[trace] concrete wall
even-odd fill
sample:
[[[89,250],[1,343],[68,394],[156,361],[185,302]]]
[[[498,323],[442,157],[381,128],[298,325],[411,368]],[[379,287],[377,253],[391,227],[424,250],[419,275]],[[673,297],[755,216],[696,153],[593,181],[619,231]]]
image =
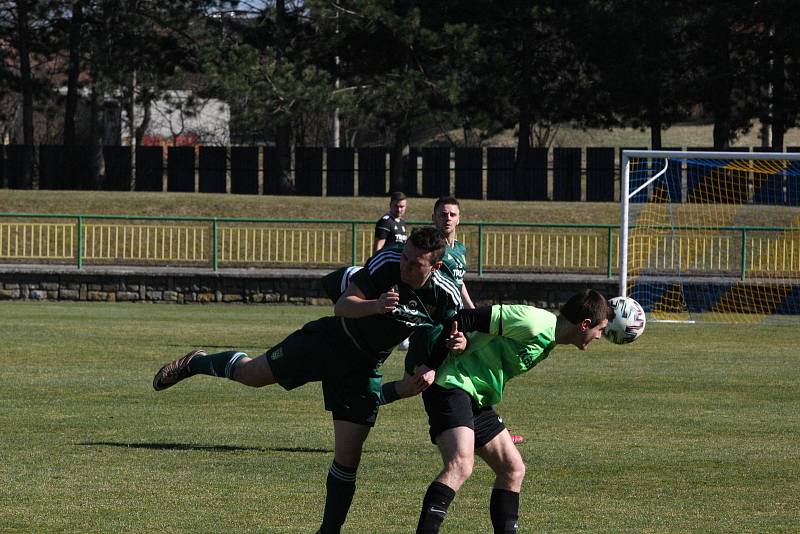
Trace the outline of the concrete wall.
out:
[[[122,268],[87,267],[81,270],[67,266],[2,266],[0,270],[0,300],[77,301],[121,302],[222,303],[280,303],[329,305],[330,301],[323,294],[320,278],[329,271],[309,270],[226,270],[215,273],[206,269]],[[478,303],[525,303],[547,308],[556,308],[572,294],[587,287],[592,287],[610,296],[617,293],[617,282],[606,278],[505,275],[488,275],[483,278],[467,275],[467,282],[472,298]]]

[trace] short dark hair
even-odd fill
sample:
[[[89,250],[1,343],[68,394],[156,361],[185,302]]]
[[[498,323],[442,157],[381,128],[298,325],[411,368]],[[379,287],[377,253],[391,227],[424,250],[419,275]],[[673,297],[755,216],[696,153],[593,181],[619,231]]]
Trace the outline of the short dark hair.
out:
[[[404,193],[399,191],[395,191],[390,194],[390,204],[394,204],[402,200],[406,200],[408,198],[407,197]]]
[[[586,319],[591,319],[591,327],[595,326],[604,319],[613,320],[614,316],[614,312],[603,295],[597,291],[592,289],[587,289],[572,296],[561,308],[560,313],[572,323],[577,325]]]
[[[434,252],[431,259],[433,263],[441,260],[447,242],[444,234],[432,226],[425,226],[423,227],[415,228],[412,232],[408,240],[418,249],[428,252]]]
[[[443,196],[436,200],[433,209],[434,214],[436,212],[439,206],[444,205],[455,205],[460,207],[459,200],[452,196]]]

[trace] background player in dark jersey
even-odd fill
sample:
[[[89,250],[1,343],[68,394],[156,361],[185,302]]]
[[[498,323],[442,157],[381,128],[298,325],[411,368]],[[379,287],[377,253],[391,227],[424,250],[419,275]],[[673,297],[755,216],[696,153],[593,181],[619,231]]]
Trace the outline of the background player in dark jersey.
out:
[[[432,217],[433,225],[444,234],[448,244],[444,252],[442,260],[444,268],[449,270],[456,281],[460,286],[462,300],[465,308],[470,309],[475,308],[463,279],[467,270],[467,249],[465,245],[456,239],[456,230],[460,222],[460,203],[455,197],[441,197],[435,202]],[[524,437],[518,434],[511,434],[512,442],[516,445],[524,442]]]
[[[374,254],[387,245],[395,243],[403,243],[407,240],[405,222],[403,217],[407,208],[407,198],[405,194],[401,192],[393,192],[390,196],[389,211],[378,220],[375,227],[375,232],[372,252]]]
[[[376,255],[356,274],[335,307],[336,316],[323,318],[309,323],[255,359],[235,350],[208,355],[204,350],[195,350],[161,368],[154,377],[153,386],[158,392],[196,374],[227,378],[249,386],[260,387],[277,383],[289,391],[311,381],[321,381],[326,409],[332,412],[335,437],[334,458],[327,477],[327,493],[321,533],[338,533],[345,520],[355,489],[356,472],[360,461],[363,444],[375,422],[382,396],[380,366],[396,344],[416,330],[429,330],[453,316],[461,306],[455,283],[448,275],[438,272],[445,242],[440,232],[431,226],[415,230],[405,246],[391,247]],[[427,360],[409,380],[393,384],[389,396],[416,395],[433,381],[435,368],[441,361]],[[447,343],[443,335],[439,348]],[[447,355],[445,350],[435,354]]]
[[[546,358],[558,344],[571,344],[582,350],[601,336],[613,313],[605,298],[596,291],[588,290],[570,297],[557,316],[545,310],[523,305],[497,305],[459,312],[457,322],[463,331],[470,331],[467,349],[461,354],[451,353],[438,369],[434,384],[422,393],[429,419],[431,440],[438,446],[443,459],[443,468],[429,487],[424,498],[417,530],[418,534],[437,533],[455,494],[472,473],[475,453],[484,459],[496,474],[490,501],[490,514],[495,534],[516,534],[520,492],[526,465],[493,407],[501,401],[507,381],[529,370]]]

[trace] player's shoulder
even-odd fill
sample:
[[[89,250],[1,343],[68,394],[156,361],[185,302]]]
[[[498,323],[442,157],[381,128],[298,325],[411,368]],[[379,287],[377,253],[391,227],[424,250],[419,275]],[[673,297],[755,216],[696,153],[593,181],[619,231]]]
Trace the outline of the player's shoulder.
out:
[[[529,305],[519,304],[497,304],[493,306],[493,316],[496,316],[507,329],[527,332],[529,336],[534,336],[544,331],[554,328],[556,321],[556,315],[547,310]]]
[[[459,307],[463,307],[463,303],[461,297],[461,291],[456,280],[448,269],[436,269],[431,277],[433,286],[442,291]]]
[[[369,273],[371,274],[383,268],[399,265],[400,259],[402,252],[402,247],[395,245],[388,245],[377,252],[370,258],[365,266]]]
[[[360,266],[346,266],[338,269],[324,276],[322,280],[322,286],[329,298],[334,302],[344,293],[351,279],[361,268]]]

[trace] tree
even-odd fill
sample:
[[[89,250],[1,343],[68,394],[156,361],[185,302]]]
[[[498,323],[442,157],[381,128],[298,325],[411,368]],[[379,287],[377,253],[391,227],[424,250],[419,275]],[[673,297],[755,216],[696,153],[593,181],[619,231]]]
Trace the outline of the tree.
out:
[[[68,86],[65,110],[65,125],[74,125],[75,102],[73,94],[77,92],[77,72],[85,73],[89,90],[90,124],[89,144],[91,148],[94,182],[99,183],[103,173],[103,108],[106,98],[115,95],[129,112],[129,121],[134,113],[130,113],[138,103],[144,110],[140,124],[130,124],[138,145],[147,127],[151,115],[150,104],[165,90],[175,88],[179,71],[198,71],[197,38],[193,32],[204,9],[214,2],[195,0],[178,0],[167,3],[150,0],[131,2],[120,0],[75,0],[70,6],[65,26],[69,31],[68,47],[69,53]],[[65,143],[75,134],[65,127]],[[80,39],[75,42],[73,33],[81,30]]]
[[[453,109],[447,94],[447,84],[442,82],[451,67],[447,62],[442,33],[453,13],[463,8],[452,5],[409,0],[394,2],[375,0],[354,0],[340,3],[317,1],[309,3],[317,25],[332,45],[332,52],[339,61],[330,56],[325,63],[332,76],[340,82],[336,91],[336,102],[346,122],[355,125],[356,132],[377,132],[378,142],[389,145],[392,162],[391,186],[398,189],[408,189],[406,182],[409,151],[413,133],[423,126],[435,125],[447,131]]]
[[[762,97],[758,101],[758,113],[763,123],[771,127],[771,147],[775,150],[783,150],[786,131],[797,124],[800,117],[800,43],[800,7],[797,3],[784,0],[769,0],[754,3],[751,19],[757,22],[746,27],[746,36],[756,51],[758,59],[754,71]]]
[[[291,145],[296,141],[303,141],[308,117],[324,116],[331,107],[333,83],[330,75],[322,67],[330,56],[326,43],[311,20],[308,8],[302,3],[289,3],[279,0],[273,4],[267,3],[254,7],[240,4],[239,9],[208,20],[210,28],[202,53],[202,68],[207,77],[203,95],[219,97],[231,103],[233,116],[237,129],[264,132],[264,137],[275,143],[279,175],[278,193],[285,194],[293,191],[291,180]]]
[[[600,122],[605,108],[598,106],[599,96],[591,91],[591,64],[581,55],[574,38],[575,8],[552,2],[538,2],[534,4],[482,1],[471,3],[468,8],[454,12],[444,31],[453,67],[443,81],[455,113],[465,127],[479,129],[491,134],[499,130],[517,127],[517,145],[514,173],[519,178],[526,168],[529,149],[533,143],[534,131],[562,121]],[[523,181],[517,178],[514,183],[521,186]]]
[[[688,55],[685,10],[689,8],[680,0],[665,0],[657,2],[638,2],[634,0],[605,0],[593,2],[580,12],[574,32],[584,36],[579,46],[596,68],[595,90],[601,97],[606,114],[601,122],[603,126],[626,125],[650,130],[650,145],[654,150],[662,147],[662,130],[688,116],[691,108],[687,70]]]
[[[33,12],[35,7],[32,3],[26,0],[21,0],[14,3],[6,2],[2,5],[2,20],[4,32],[13,46],[17,71],[14,77],[17,92],[21,95],[22,105],[22,137],[23,145],[21,163],[22,176],[18,178],[20,188],[31,188],[33,181],[34,149],[34,125],[33,121],[34,89],[33,75],[31,64],[31,50],[34,38],[31,26],[31,18],[35,16]]]
[[[752,18],[752,2],[745,0],[726,1],[714,0],[686,12],[691,14],[686,29],[692,37],[690,50],[687,61],[687,78],[693,86],[692,98],[713,121],[713,146],[718,149],[727,148],[740,134],[749,130],[759,107],[760,91],[753,66],[758,63],[752,39],[752,27],[757,24]]]
[[[68,39],[67,91],[65,104],[64,121],[64,132],[63,145],[68,146],[76,145],[75,118],[78,101],[78,81],[82,64],[81,59],[81,38],[86,0],[75,0],[72,4],[69,22]]]

